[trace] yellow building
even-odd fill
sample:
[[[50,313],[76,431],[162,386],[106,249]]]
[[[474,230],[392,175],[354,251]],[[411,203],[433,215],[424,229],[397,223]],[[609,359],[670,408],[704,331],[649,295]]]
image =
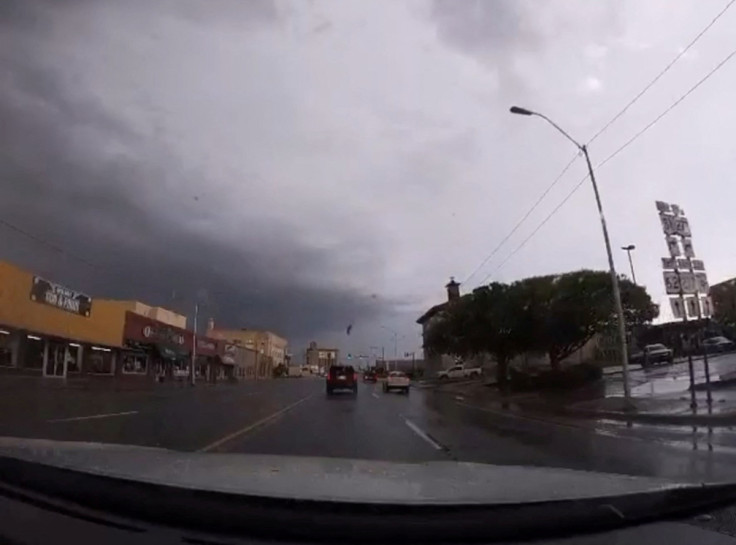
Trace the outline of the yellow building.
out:
[[[62,378],[78,375],[115,375],[123,347],[127,310],[184,330],[186,317],[159,307],[152,307],[136,301],[94,299],[90,296],[40,277],[9,263],[0,261],[0,373],[35,374],[46,377]]]
[[[122,337],[126,308],[117,301],[94,300],[87,295],[42,278],[6,262],[0,262],[0,366],[5,371],[25,371],[52,377],[66,376],[67,372],[71,373],[80,372],[84,364],[94,374],[112,374],[114,366],[114,350],[122,346]]]
[[[217,329],[214,325],[214,320],[209,321],[207,335],[214,338],[221,339],[239,346],[255,351],[261,356],[258,368],[258,377],[270,377],[274,367],[285,364],[288,347],[288,343],[286,339],[270,331],[266,331],[246,329]]]

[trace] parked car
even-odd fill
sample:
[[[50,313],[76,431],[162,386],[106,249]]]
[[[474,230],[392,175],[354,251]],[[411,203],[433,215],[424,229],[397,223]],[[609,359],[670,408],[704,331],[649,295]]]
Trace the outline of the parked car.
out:
[[[383,391],[387,393],[394,389],[407,394],[409,393],[410,383],[410,379],[404,372],[398,371],[391,371],[383,385]]]
[[[441,380],[465,378],[471,378],[480,377],[482,372],[481,367],[468,368],[463,364],[458,364],[448,369],[438,372],[437,377]]]
[[[370,370],[363,372],[363,381],[369,383],[373,383],[377,382],[377,377],[375,372]]]
[[[354,368],[351,366],[334,365],[329,368],[326,380],[326,394],[331,395],[338,390],[350,390],[355,396],[358,388],[357,375]]]
[[[707,353],[721,353],[733,351],[736,346],[734,342],[723,336],[716,336],[705,339],[702,344]]]
[[[303,371],[301,366],[295,365],[293,366],[288,366],[286,376],[290,378],[299,378],[303,376]]]
[[[643,350],[632,354],[629,358],[631,363],[638,363],[645,367],[648,366],[660,363],[672,363],[674,358],[674,354],[673,350],[660,343],[650,344],[645,346]]]

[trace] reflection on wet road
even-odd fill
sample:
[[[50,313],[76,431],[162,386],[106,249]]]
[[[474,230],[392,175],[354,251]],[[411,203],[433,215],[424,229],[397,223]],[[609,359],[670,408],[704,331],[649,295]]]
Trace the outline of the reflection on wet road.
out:
[[[690,381],[687,361],[679,361],[673,365],[669,365],[652,367],[646,370],[641,369],[630,372],[632,395],[636,396],[673,394],[686,392],[690,385]],[[713,355],[709,355],[710,380],[714,382],[725,380],[736,379],[736,354]],[[609,376],[606,385],[605,396],[622,396],[623,388],[621,376]],[[703,358],[694,358],[693,363],[695,384],[704,385],[706,381]]]
[[[165,391],[114,393],[57,389],[22,392],[16,390],[0,399],[0,435],[133,444],[214,453],[229,452],[355,458],[421,462],[458,460],[496,464],[547,466],[698,481],[736,479],[736,431],[729,429],[641,426],[602,421],[541,420],[480,406],[462,396],[413,388],[409,395],[383,393],[379,385],[361,384],[357,395],[326,396],[322,379],[301,378]]]

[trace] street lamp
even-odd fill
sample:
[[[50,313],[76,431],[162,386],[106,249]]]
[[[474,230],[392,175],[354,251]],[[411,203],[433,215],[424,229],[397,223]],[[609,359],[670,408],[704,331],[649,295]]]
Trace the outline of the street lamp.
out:
[[[635,245],[631,244],[630,245],[622,247],[621,249],[627,252],[629,261],[632,278],[632,280],[635,285],[637,284],[635,274],[632,258],[631,253],[632,250],[635,250]]]
[[[398,361],[398,335],[399,335],[397,331],[391,328],[384,325],[380,325],[381,328],[385,329],[391,333],[393,337],[394,341],[394,362]],[[387,364],[387,371],[389,370]]]
[[[630,401],[630,391],[625,322],[618,278],[615,268],[608,232],[601,201],[593,169],[586,146],[579,143],[554,122],[544,115],[537,112],[516,106],[512,106],[509,111],[514,114],[541,117],[555,128],[581,151],[585,157],[593,189],[600,218],[606,249],[612,283],[613,293],[618,325],[619,347],[621,355],[624,389],[624,395],[627,405]]]

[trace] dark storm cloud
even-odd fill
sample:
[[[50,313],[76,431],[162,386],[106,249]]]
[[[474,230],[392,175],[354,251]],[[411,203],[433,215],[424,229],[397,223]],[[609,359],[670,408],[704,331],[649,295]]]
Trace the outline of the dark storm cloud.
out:
[[[337,286],[328,289],[304,283],[301,272],[310,271],[314,277],[330,266],[332,256],[326,251],[308,249],[296,244],[294,234],[278,225],[256,226],[259,237],[244,237],[236,246],[194,227],[190,221],[216,219],[218,211],[206,209],[183,189],[177,192],[159,188],[161,179],[178,179],[182,187],[202,174],[186,170],[154,141],[141,136],[91,98],[80,94],[74,87],[74,77],[53,61],[51,52],[33,48],[29,30],[50,22],[42,17],[49,5],[22,3],[4,4],[0,29],[22,30],[16,39],[2,40],[0,87],[0,188],[0,219],[27,232],[26,235],[0,224],[0,257],[96,296],[133,298],[191,314],[195,300],[203,304],[203,315],[213,315],[222,326],[272,328],[300,344],[325,332],[342,330],[355,316],[374,317],[378,312],[376,300]],[[272,14],[263,2],[246,2],[249,16],[269,21]],[[186,2],[181,7],[192,18],[204,16]]]

